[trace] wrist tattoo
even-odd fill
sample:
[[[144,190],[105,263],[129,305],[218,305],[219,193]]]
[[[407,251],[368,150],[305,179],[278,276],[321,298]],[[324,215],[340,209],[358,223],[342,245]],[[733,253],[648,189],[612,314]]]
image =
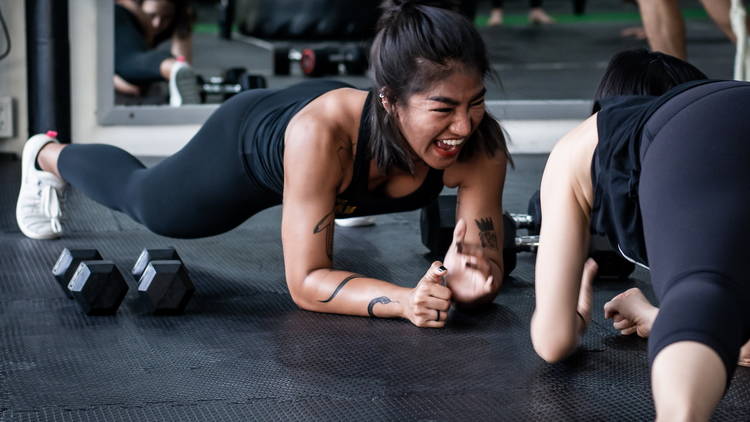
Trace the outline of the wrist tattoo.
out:
[[[368,315],[371,317],[376,317],[376,316],[373,311],[374,306],[377,304],[387,304],[392,303],[391,299],[387,297],[383,296],[372,299],[368,305],[367,312],[368,310]],[[397,302],[392,302],[395,303],[399,303]]]
[[[499,250],[498,245],[497,237],[492,219],[488,217],[476,220],[474,220],[479,230],[479,234],[481,245],[484,248]]]
[[[333,241],[334,223],[335,215],[333,211],[327,214],[318,222],[313,230],[313,234],[317,234],[325,231],[326,241],[326,252],[329,259],[333,260]]]
[[[327,303],[334,299],[339,292],[347,283],[353,279],[357,278],[361,278],[362,276],[358,274],[352,274],[341,281],[335,289],[334,291],[329,298],[324,300],[323,300],[318,301],[322,303]]]

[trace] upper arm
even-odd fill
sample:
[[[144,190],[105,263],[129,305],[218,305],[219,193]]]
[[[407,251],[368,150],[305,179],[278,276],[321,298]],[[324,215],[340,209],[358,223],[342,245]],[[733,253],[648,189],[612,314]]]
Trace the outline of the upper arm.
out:
[[[535,322],[543,327],[542,332],[551,332],[548,326],[556,326],[557,332],[564,338],[575,338],[575,327],[565,322],[573,319],[577,306],[584,261],[588,253],[589,231],[589,208],[583,197],[578,173],[581,162],[580,148],[564,139],[552,151],[544,171],[541,188],[542,215],[544,216],[536,262],[535,284],[536,288],[536,301]],[[572,318],[560,318],[561,315],[570,315]]]
[[[308,118],[307,120],[298,122],[288,133],[284,156],[284,185],[282,219],[282,238],[286,278],[292,296],[298,293],[305,278],[313,269],[330,268],[332,264],[332,248],[334,225],[334,204],[342,173],[336,153],[336,145],[331,131]]]

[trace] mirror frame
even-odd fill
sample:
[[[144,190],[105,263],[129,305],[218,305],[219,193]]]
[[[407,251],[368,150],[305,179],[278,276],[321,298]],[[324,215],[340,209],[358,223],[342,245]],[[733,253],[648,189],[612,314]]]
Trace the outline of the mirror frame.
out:
[[[126,125],[175,125],[198,124],[206,120],[213,111],[218,108],[218,104],[202,105],[190,105],[179,107],[171,107],[167,105],[157,105],[135,106],[115,105],[114,85],[110,75],[114,75],[114,3],[110,0],[98,1],[88,2],[96,8],[97,22],[96,28],[97,62],[96,114],[98,124],[103,126]],[[591,100],[570,99],[572,100],[487,100],[487,108],[499,121],[518,120],[583,120],[589,116],[592,104]]]

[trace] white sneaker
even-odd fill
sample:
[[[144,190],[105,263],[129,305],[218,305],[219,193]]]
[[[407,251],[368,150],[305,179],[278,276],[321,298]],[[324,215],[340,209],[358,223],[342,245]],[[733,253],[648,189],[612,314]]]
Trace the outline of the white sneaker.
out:
[[[172,67],[170,74],[169,84],[170,106],[180,106],[186,104],[196,104],[200,103],[200,93],[196,75],[191,66],[180,56]]]
[[[361,217],[355,217],[343,218],[335,219],[335,225],[343,227],[357,227],[370,226],[375,224],[375,217],[371,216],[363,216]]]
[[[22,177],[16,212],[17,224],[24,235],[33,239],[52,239],[60,237],[62,230],[60,220],[62,213],[59,196],[64,192],[65,182],[52,173],[35,169],[36,158],[41,148],[51,142],[57,142],[55,133],[51,131],[46,134],[39,134],[32,137],[25,143],[22,155]]]

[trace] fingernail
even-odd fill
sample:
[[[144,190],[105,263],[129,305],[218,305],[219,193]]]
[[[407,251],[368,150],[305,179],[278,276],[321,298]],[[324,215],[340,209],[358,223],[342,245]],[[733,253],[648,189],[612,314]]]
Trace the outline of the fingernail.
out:
[[[445,272],[448,270],[443,266],[442,265],[437,269],[441,272]]]

